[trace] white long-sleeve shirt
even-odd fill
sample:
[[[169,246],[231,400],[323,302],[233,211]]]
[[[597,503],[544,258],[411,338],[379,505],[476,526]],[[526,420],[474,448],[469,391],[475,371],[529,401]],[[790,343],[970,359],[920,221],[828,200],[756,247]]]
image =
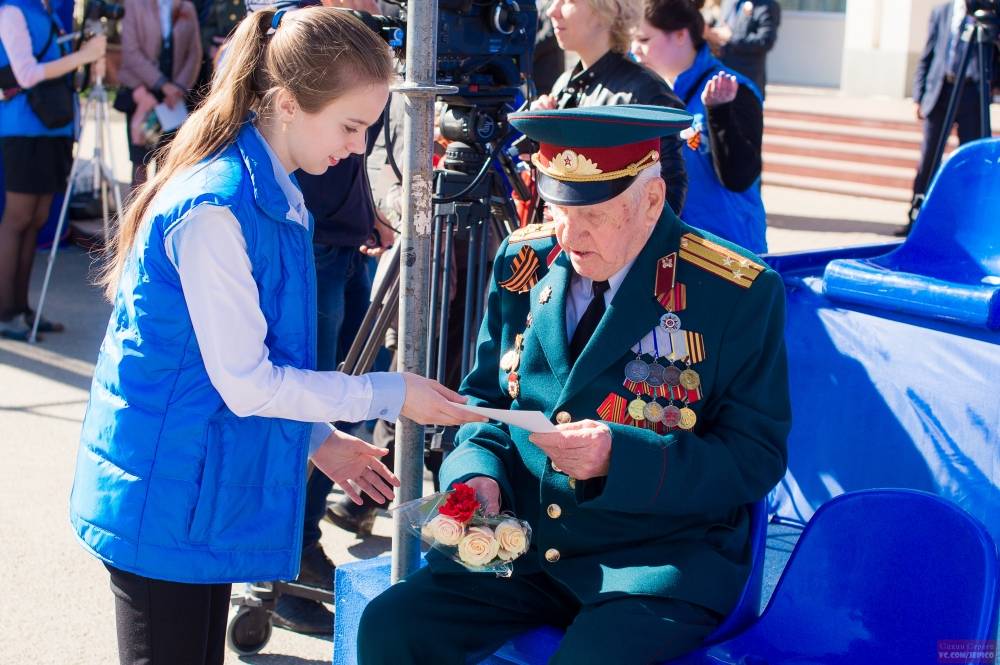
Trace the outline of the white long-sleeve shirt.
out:
[[[359,377],[333,371],[312,371],[272,364],[264,341],[268,329],[259,305],[260,299],[240,225],[229,208],[202,203],[191,210],[164,239],[167,256],[177,271],[208,376],[228,407],[239,416],[255,415],[314,422],[311,454],[331,432],[330,421],[359,421],[377,418],[393,421],[397,418],[406,394],[402,376],[394,373],[372,373]],[[274,153],[268,148],[275,177],[289,201],[288,218],[307,227],[310,221],[299,189],[294,185]]]

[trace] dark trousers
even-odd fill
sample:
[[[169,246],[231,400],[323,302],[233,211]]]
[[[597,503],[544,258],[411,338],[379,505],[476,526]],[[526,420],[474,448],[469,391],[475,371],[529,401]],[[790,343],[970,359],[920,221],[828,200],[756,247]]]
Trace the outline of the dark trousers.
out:
[[[371,260],[360,252],[357,247],[322,245],[316,244],[314,248],[317,277],[318,332],[317,369],[325,371],[334,370],[347,354],[369,305],[372,282]],[[312,472],[307,484],[303,544],[304,548],[319,542],[321,533],[319,525],[326,508],[326,498],[332,488],[332,481],[322,472]]]
[[[913,188],[914,195],[925,194],[934,175],[930,170],[933,153],[943,131],[951,132],[952,127],[944,128],[945,116],[947,107],[953,88],[952,84],[945,82],[935,105],[924,122],[920,161]],[[980,104],[977,86],[972,83],[966,83],[960,92],[953,122],[958,125],[959,144],[964,144],[979,137]]]
[[[210,585],[177,583],[147,578],[123,571],[108,565],[111,589],[115,596],[117,637],[120,665],[222,665],[224,660],[225,638],[231,590],[231,584]]]
[[[425,567],[376,597],[363,612],[358,637],[358,665],[456,665],[479,661],[515,635],[548,623],[567,631],[550,665],[594,665],[659,663],[696,649],[719,623],[719,614],[697,605],[673,599],[639,596],[616,598],[594,605],[582,605],[560,584],[544,573],[501,578],[484,574],[434,575]]]

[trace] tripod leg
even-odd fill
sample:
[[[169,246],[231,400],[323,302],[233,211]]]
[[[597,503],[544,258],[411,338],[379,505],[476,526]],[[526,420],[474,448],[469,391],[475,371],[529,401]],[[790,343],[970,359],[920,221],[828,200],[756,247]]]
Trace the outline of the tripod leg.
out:
[[[978,72],[979,101],[980,105],[979,114],[979,138],[987,138],[992,135],[990,113],[990,107],[992,99],[992,58],[994,47],[991,31],[981,24],[977,24],[977,42],[979,71]]]
[[[119,182],[117,179],[117,164],[111,135],[110,122],[110,108],[106,94],[102,89],[102,101],[103,125],[105,136],[105,146],[107,146],[108,163],[109,167],[111,187],[114,198],[115,210],[120,220],[123,211],[121,191]]]
[[[428,334],[432,334],[437,326],[437,315],[438,311],[435,305],[439,296],[441,277],[441,246],[445,213],[436,213],[433,218],[432,227],[432,251],[431,256],[428,315]],[[425,376],[429,377],[433,376],[433,369],[435,362],[436,346],[431,338],[425,348]]]
[[[470,232],[466,265],[465,303],[463,325],[461,365],[460,373],[463,378],[467,373],[470,365],[470,346],[469,341],[471,329],[473,326],[475,286],[476,263],[478,256],[478,246],[481,241],[482,229],[482,224],[475,224],[470,227]]]
[[[954,123],[958,103],[969,62],[971,58],[973,45],[972,41],[973,33],[978,31],[978,25],[972,24],[965,29],[962,36],[963,48],[959,67],[955,77],[955,82],[950,95],[941,133],[938,139],[928,170],[928,185],[933,184],[934,177],[939,168],[942,156]]]
[[[428,328],[432,335],[437,335],[436,341],[437,345],[436,371],[435,378],[444,385],[446,378],[446,366],[447,344],[451,288],[451,276],[453,272],[455,233],[459,218],[455,215],[450,215],[447,219],[447,223],[445,227],[443,267],[439,292],[439,312],[437,329]]]
[[[53,242],[47,262],[46,271],[35,313],[34,320],[28,342],[32,344],[37,343],[37,335],[39,324],[41,320],[50,281],[68,211],[68,207],[72,194],[75,178],[81,164],[81,145],[83,137],[83,130],[81,129],[80,139],[77,143],[77,152],[72,163],[58,219]],[[88,114],[92,107],[92,101],[88,99],[81,117],[85,123]],[[81,125],[85,128],[86,124]]]

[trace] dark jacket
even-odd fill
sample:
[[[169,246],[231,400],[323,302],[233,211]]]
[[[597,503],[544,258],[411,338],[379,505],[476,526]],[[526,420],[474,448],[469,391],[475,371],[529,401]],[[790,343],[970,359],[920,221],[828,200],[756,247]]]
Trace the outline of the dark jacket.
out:
[[[684,105],[666,82],[657,75],[633,61],[623,54],[609,51],[585,71],[580,63],[560,77],[553,87],[551,95],[556,98],[558,108],[567,108],[627,104],[648,104],[683,109]],[[687,190],[687,178],[682,150],[683,143],[677,136],[667,136],[661,140],[661,172],[667,186],[666,193],[667,202],[677,215],[682,210]]]
[[[914,72],[913,99],[919,105],[924,116],[929,116],[939,98],[946,79],[951,38],[951,25],[953,13],[953,2],[948,2],[934,8],[931,13],[927,41],[923,52]],[[997,52],[994,48],[994,60],[993,73],[995,86],[1000,65],[997,61]],[[976,66],[975,60],[971,60],[969,67]],[[974,72],[966,71],[967,76]]]
[[[781,19],[781,8],[776,0],[723,0],[721,16],[733,33],[731,39],[722,49],[719,55],[723,63],[751,79],[757,86],[762,95],[765,93],[766,79],[766,56],[775,44]],[[748,11],[744,8],[748,5],[752,5]]]

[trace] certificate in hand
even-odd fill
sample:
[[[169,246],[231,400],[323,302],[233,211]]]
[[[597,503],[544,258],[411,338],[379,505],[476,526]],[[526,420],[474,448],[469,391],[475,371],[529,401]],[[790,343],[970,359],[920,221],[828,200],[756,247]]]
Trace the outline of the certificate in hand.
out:
[[[556,427],[539,411],[522,411],[498,409],[474,406],[465,404],[457,404],[462,408],[487,417],[494,420],[535,433],[545,433],[557,431]]]

